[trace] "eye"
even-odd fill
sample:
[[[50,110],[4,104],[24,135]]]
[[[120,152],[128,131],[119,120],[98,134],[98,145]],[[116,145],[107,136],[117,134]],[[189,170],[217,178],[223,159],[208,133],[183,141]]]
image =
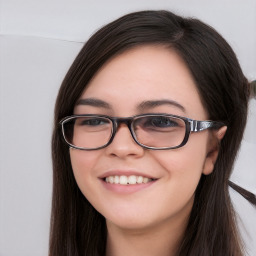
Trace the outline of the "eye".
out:
[[[138,118],[134,123],[134,129],[137,133],[138,132],[142,130],[149,133],[154,132],[158,132],[162,133],[171,132],[184,131],[185,127],[185,122],[181,119],[176,117],[161,115],[156,115],[154,116],[146,116]]]
[[[93,118],[89,117],[91,118],[82,118],[81,121],[80,119],[78,124],[81,126],[100,126],[104,125],[109,124],[109,121],[107,119],[101,118],[95,117],[97,118]]]
[[[179,126],[179,125],[176,119],[174,118],[163,116],[156,116],[152,117],[148,117],[146,122],[144,124],[145,127],[165,128],[175,127]]]

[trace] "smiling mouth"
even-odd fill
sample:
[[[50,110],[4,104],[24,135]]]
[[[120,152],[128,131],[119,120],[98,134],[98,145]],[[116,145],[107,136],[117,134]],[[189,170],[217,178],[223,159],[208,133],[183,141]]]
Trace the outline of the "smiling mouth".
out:
[[[113,176],[110,176],[106,177],[103,179],[105,182],[113,184],[126,185],[144,184],[154,181],[155,179],[150,178],[141,176],[132,175],[128,176],[122,175],[119,176],[117,175]]]

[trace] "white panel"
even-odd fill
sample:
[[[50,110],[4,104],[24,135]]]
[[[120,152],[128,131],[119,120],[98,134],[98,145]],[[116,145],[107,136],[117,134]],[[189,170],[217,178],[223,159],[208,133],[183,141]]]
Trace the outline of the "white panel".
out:
[[[1,118],[0,125],[0,153],[1,157],[0,188],[0,256],[47,256],[48,245],[52,179],[50,146],[54,103],[59,86],[70,64],[81,47],[81,43],[74,43],[38,38],[14,36],[3,36],[0,41],[1,71],[0,114]]]
[[[256,14],[256,0],[219,0],[215,1],[195,0],[191,1],[187,0],[143,0],[139,1],[135,0],[125,1],[111,0],[106,1],[94,0],[43,0],[1,0],[1,23],[0,32],[3,34],[21,34],[53,38],[59,38],[67,40],[83,42],[96,30],[104,24],[121,15],[131,11],[146,9],[167,9],[172,10],[180,14],[198,17],[216,28],[231,44],[237,53],[246,74],[251,79],[256,78]]]

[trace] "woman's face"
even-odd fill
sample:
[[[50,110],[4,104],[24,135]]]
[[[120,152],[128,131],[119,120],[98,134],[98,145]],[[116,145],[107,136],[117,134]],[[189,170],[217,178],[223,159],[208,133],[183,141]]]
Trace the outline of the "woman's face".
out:
[[[216,156],[213,146],[213,140],[210,131],[205,131],[191,134],[187,144],[181,148],[169,150],[151,150],[145,149],[135,143],[127,126],[123,123],[119,128],[111,144],[105,148],[99,150],[87,151],[70,149],[70,156],[75,177],[78,185],[84,195],[88,200],[107,220],[107,224],[127,229],[146,229],[161,224],[166,225],[170,224],[185,225],[193,204],[195,190],[202,174],[207,174],[211,173]],[[102,67],[90,82],[82,94],[80,99],[95,99],[105,102],[104,104],[91,104],[89,100],[75,106],[74,114],[100,114],[115,117],[127,117],[147,113],[165,113],[183,116],[198,120],[207,120],[207,113],[202,104],[193,79],[182,59],[173,50],[158,46],[142,46],[127,51],[113,58]],[[106,183],[105,178],[110,176],[140,176],[154,179],[147,183],[128,185]],[[142,104],[149,101],[159,101],[158,104]],[[168,101],[178,103],[181,107],[171,103],[165,103]]]

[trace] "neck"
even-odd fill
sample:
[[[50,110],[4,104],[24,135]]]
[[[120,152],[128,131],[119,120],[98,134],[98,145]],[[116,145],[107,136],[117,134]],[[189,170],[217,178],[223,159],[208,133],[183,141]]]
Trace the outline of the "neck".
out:
[[[108,235],[107,240],[106,256],[131,256],[129,255],[138,256],[177,256],[177,251],[184,235],[185,230],[187,225],[187,219],[185,222],[183,218],[183,221],[170,221],[171,223],[166,222],[159,224],[154,227],[150,227],[143,229],[137,230],[133,230],[121,228],[108,221],[107,222]]]

